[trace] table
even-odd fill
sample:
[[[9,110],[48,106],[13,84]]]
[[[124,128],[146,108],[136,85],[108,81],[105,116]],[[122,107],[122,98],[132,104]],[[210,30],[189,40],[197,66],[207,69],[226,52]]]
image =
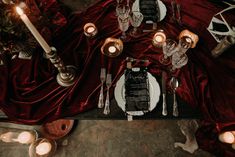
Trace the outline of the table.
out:
[[[114,80],[112,90],[116,82],[123,73],[125,69],[125,58],[130,57],[150,60],[148,65],[149,72],[156,76],[160,76],[161,71],[165,69],[158,61],[161,50],[154,48],[151,44],[153,33],[143,33],[137,38],[132,38],[124,43],[124,51],[119,57],[112,59],[101,55],[100,48],[107,37],[118,37],[122,34],[118,27],[115,11],[116,0],[99,1],[84,12],[80,13],[76,13],[68,16],[56,1],[49,1],[29,0],[31,8],[39,8],[34,12],[48,17],[49,24],[39,28],[44,37],[48,37],[47,41],[57,48],[59,54],[66,64],[76,65],[77,69],[77,79],[75,83],[72,87],[66,88],[60,87],[57,83],[55,79],[57,72],[55,68],[43,57],[42,48],[36,49],[31,60],[24,60],[17,58],[11,60],[9,55],[0,54],[4,64],[0,66],[0,70],[2,77],[0,77],[0,87],[1,91],[0,100],[0,106],[10,119],[15,122],[27,124],[35,124],[42,123],[65,117],[73,117],[79,114],[84,114],[80,118],[88,116],[88,112],[96,108],[100,84],[99,77],[99,71],[101,67],[106,67],[113,75]],[[234,95],[235,91],[235,63],[234,47],[216,59],[211,56],[211,50],[216,46],[216,42],[207,30],[210,21],[215,14],[223,9],[224,6],[216,5],[210,1],[200,0],[180,0],[182,11],[182,26],[178,25],[170,20],[172,13],[170,0],[164,0],[168,10],[166,18],[157,26],[166,32],[168,38],[177,39],[178,34],[184,29],[188,29],[193,32],[199,35],[199,42],[196,48],[188,51],[189,63],[178,72],[176,77],[180,78],[182,85],[177,91],[178,97],[191,106],[199,109],[204,121],[210,124],[200,131],[204,136],[198,136],[200,147],[212,152],[216,149],[221,151],[219,156],[225,156],[234,152],[230,149],[223,149],[222,144],[217,139],[209,138],[208,134],[214,129],[214,138],[219,134],[225,124],[233,124],[235,117],[235,99]],[[89,40],[83,33],[83,26],[88,22],[92,22],[96,24],[99,33],[97,37]],[[148,118],[160,114],[156,108],[156,112],[141,118]],[[213,141],[212,147],[202,144]],[[113,109],[117,115],[121,117],[118,110]],[[233,18],[235,14],[229,15]],[[219,130],[217,126],[222,126]],[[101,113],[100,118],[104,117]]]

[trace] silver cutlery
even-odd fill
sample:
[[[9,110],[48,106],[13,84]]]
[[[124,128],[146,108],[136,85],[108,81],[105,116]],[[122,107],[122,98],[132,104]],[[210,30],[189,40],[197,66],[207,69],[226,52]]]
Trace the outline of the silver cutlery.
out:
[[[107,91],[105,104],[103,114],[107,115],[108,114],[110,113],[110,105],[109,94],[109,90],[111,86],[112,82],[112,75],[111,74],[107,74],[106,81]]]
[[[106,76],[106,69],[105,68],[101,68],[100,76],[101,86],[99,98],[98,104],[98,108],[103,108],[104,106],[104,102],[103,87],[104,82],[105,84]]]
[[[180,4],[177,3],[176,7],[177,9],[177,15],[178,13],[177,20],[178,24],[181,25],[182,24],[181,19],[181,8]]]
[[[176,95],[176,89],[178,88],[179,84],[178,80],[174,77],[172,77],[171,81],[170,79],[170,84],[173,90],[173,98],[174,96],[173,105],[173,116],[178,117],[179,113],[178,109],[178,105]]]
[[[176,20],[175,7],[176,3],[175,0],[174,0],[172,1],[171,2],[172,15],[172,19],[175,21]]]
[[[166,72],[164,71],[162,71],[162,96],[163,100],[162,105],[162,115],[166,116],[167,115],[167,111],[166,96],[166,79],[165,81]]]

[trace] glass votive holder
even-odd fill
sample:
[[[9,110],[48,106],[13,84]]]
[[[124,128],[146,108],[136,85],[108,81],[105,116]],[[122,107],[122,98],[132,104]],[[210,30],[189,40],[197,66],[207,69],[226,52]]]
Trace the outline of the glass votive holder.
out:
[[[108,38],[106,38],[106,39],[103,45],[102,44],[101,50],[102,54],[103,54],[109,57],[116,57],[122,53],[123,49],[123,42],[119,39],[114,38],[110,37]]]
[[[51,139],[41,138],[38,139],[31,144],[29,148],[29,156],[32,157],[47,157],[52,156],[55,152],[57,148],[57,145],[55,141]]]
[[[97,28],[96,27],[93,23],[86,23],[83,28],[84,30],[84,34],[88,37],[94,37],[98,32]]]
[[[18,130],[13,130],[15,131],[9,131],[4,133],[0,135],[0,140],[4,142],[18,142],[22,144],[30,144],[34,142],[34,141],[38,139],[38,134],[36,130],[31,130],[23,131],[19,132]]]
[[[192,43],[190,44],[191,48],[195,48],[197,43],[199,40],[198,34],[197,36],[195,33],[194,33],[186,29],[182,31],[181,32],[179,35],[179,40],[181,40],[183,38],[188,40],[187,42],[189,42],[189,41],[188,38],[190,38]]]
[[[163,30],[158,30],[154,35],[152,41],[153,46],[154,46],[159,48],[163,46],[163,45],[166,40],[166,36]]]
[[[224,132],[220,134],[219,134],[218,138],[221,142],[231,144],[235,142],[235,138],[233,134],[231,133],[233,132],[227,131],[225,132]]]

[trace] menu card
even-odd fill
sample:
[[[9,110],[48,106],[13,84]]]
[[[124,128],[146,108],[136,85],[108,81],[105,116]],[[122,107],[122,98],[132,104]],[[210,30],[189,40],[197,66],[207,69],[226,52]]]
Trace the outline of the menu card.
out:
[[[148,79],[147,70],[144,66],[144,68],[137,68],[127,69],[125,72],[125,87],[126,111],[148,111],[149,107],[150,98],[149,95],[149,84]]]

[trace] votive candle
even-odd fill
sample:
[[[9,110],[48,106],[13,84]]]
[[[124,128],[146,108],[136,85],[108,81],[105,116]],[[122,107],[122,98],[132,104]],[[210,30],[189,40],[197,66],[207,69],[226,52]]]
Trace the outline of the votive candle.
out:
[[[233,136],[232,132],[226,131],[228,132],[221,133],[218,138],[219,138],[220,141],[224,143],[230,143],[228,144],[234,143],[235,139],[234,134]]]

